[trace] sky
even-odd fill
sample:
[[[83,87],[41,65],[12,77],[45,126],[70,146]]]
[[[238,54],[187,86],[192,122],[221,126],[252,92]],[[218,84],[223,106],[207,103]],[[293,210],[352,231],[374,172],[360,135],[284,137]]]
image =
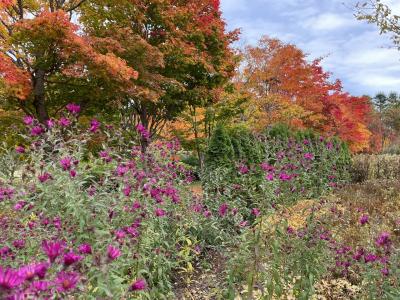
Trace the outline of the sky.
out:
[[[394,49],[389,36],[381,35],[375,25],[356,20],[353,15],[352,6],[356,0],[221,0],[222,13],[229,30],[241,28],[241,37],[235,46],[242,47],[248,44],[256,45],[261,35],[267,35],[296,45],[309,55],[309,59],[324,57],[322,64],[325,70],[331,72],[333,80],[337,78],[342,81],[344,90],[356,96],[367,95],[374,95],[379,92],[400,91],[400,51]],[[400,0],[386,0],[396,14],[400,14]]]

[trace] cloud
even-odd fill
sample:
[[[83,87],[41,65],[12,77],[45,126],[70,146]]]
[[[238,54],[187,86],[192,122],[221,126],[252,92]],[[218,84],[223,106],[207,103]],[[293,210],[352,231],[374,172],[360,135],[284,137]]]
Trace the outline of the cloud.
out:
[[[327,56],[322,63],[325,69],[333,73],[332,77],[342,79],[344,89],[355,95],[374,94],[379,91],[384,90],[388,91],[400,89],[400,52],[388,47],[391,43],[389,37],[380,35],[375,25],[355,20],[351,7],[342,4],[343,0],[253,0],[249,1],[237,0],[222,0],[223,13],[230,29],[242,27],[242,40],[237,44],[241,46],[248,44],[256,44],[260,37],[265,34],[295,44],[309,54],[311,59],[323,56]],[[385,0],[390,2],[400,9],[400,4],[398,0]]]

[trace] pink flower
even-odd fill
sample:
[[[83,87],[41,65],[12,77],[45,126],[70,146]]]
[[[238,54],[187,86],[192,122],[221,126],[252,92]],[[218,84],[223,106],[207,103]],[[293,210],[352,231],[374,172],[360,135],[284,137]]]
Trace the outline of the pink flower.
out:
[[[54,127],[55,123],[56,122],[52,119],[50,119],[46,121],[46,124],[48,128],[50,128]]]
[[[77,254],[72,251],[68,252],[69,253],[64,254],[64,264],[65,266],[69,266],[73,264],[82,260],[82,256],[81,256]]]
[[[292,176],[287,174],[288,173],[283,172],[281,174],[280,172],[279,179],[282,181],[290,181],[292,178]]]
[[[70,120],[64,117],[62,117],[61,119],[60,117],[59,123],[62,127],[66,127],[70,126],[71,122]]]
[[[366,225],[364,224],[368,223],[369,219],[369,216],[367,215],[363,215],[361,216],[359,221],[361,225]]]
[[[39,181],[42,183],[46,182],[47,181],[52,178],[51,174],[46,172],[44,173],[43,174],[38,176]]]
[[[388,276],[389,274],[389,270],[386,268],[385,268],[381,270],[381,272],[383,276]]]
[[[239,227],[243,227],[242,228],[247,226],[248,224],[248,222],[246,221],[242,221],[239,223]]]
[[[123,194],[127,197],[129,197],[131,193],[131,187],[128,185],[126,185],[123,190]]]
[[[34,120],[35,119],[31,116],[28,115],[24,117],[23,120],[24,124],[28,126],[32,125]]]
[[[71,113],[74,114],[79,114],[80,110],[81,110],[80,106],[74,103],[70,103],[66,105],[67,110]]]
[[[66,272],[62,271],[58,273],[55,281],[57,286],[57,290],[60,292],[65,292],[75,288],[79,280],[79,277],[77,273],[73,272]]]
[[[390,238],[390,234],[386,232],[382,232],[376,240],[376,245],[381,246],[386,246],[390,245],[391,241]]]
[[[207,218],[211,217],[212,214],[211,211],[207,210],[205,212],[204,210],[203,216]]]
[[[76,170],[70,170],[70,174],[71,178],[72,178],[76,177],[77,173]]]
[[[156,208],[155,211],[155,215],[158,217],[162,217],[166,215],[166,213],[163,209],[159,208]]]
[[[32,281],[31,287],[34,291],[41,292],[47,291],[50,286],[50,282],[46,281],[34,281],[33,283]]]
[[[249,173],[249,169],[246,165],[242,164],[239,166],[239,173],[243,175]]]
[[[38,136],[42,134],[43,132],[44,134],[44,129],[40,126],[35,126],[31,128],[30,134],[33,136]]]
[[[64,249],[64,244],[60,242],[53,242],[43,241],[42,244],[42,248],[48,257],[50,261],[50,262],[54,262],[57,257],[61,254]]]
[[[274,179],[274,174],[272,173],[268,173],[270,174],[266,175],[266,179],[269,181],[273,181]]]
[[[145,290],[147,288],[147,284],[145,280],[143,279],[137,279],[131,286],[131,290],[134,291],[138,291]]]
[[[24,280],[24,278],[19,275],[18,272],[8,268],[6,269],[2,269],[4,268],[0,267],[0,287],[1,289],[10,290],[15,288],[19,286]]]
[[[24,266],[18,269],[18,275],[26,280],[32,280],[36,275],[36,266],[35,264],[32,264]]]
[[[228,206],[226,203],[224,203],[220,205],[219,210],[219,214],[221,217],[225,216],[229,207]]]
[[[93,133],[97,132],[98,128],[99,130],[100,125],[101,125],[99,121],[95,119],[92,119],[90,125],[89,131]]]
[[[304,156],[305,159],[308,160],[312,160],[314,157],[315,156],[311,153],[305,153]]]
[[[13,241],[13,246],[17,249],[23,249],[25,246],[25,240],[20,239],[18,240]]]
[[[257,208],[253,208],[252,210],[252,214],[257,217],[261,214],[260,210]]]
[[[269,172],[274,171],[275,168],[267,163],[263,162],[260,166],[261,166],[262,170],[267,171]]]
[[[92,249],[90,244],[85,243],[80,245],[79,244],[78,249],[79,253],[84,254],[90,254],[92,253]]]
[[[148,139],[150,138],[150,134],[144,126],[140,123],[136,126],[136,129],[144,139]]]
[[[60,160],[60,163],[64,171],[69,170],[71,169],[72,165],[72,159],[69,157],[65,157]]]
[[[117,258],[121,255],[121,251],[117,248],[112,246],[113,245],[109,245],[107,249],[107,253],[108,257],[111,261],[116,259]]]
[[[24,153],[25,153],[25,148],[22,146],[17,146],[15,150],[16,150],[16,152],[21,154]]]

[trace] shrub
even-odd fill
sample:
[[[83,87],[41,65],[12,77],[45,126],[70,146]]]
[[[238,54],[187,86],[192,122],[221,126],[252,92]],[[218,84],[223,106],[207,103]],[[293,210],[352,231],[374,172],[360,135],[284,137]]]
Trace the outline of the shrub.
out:
[[[354,182],[363,182],[369,180],[396,180],[400,179],[400,155],[387,155],[389,154],[381,155],[361,154],[355,156],[352,161],[351,174]]]

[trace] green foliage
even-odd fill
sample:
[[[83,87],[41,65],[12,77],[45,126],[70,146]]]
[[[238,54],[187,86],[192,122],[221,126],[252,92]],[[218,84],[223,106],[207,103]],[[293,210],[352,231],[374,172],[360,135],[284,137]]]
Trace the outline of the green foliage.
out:
[[[231,139],[226,129],[223,124],[218,124],[210,141],[208,149],[206,153],[206,157],[205,161],[206,167],[209,171],[216,168],[221,167],[231,168],[233,165],[234,154],[234,150]]]

